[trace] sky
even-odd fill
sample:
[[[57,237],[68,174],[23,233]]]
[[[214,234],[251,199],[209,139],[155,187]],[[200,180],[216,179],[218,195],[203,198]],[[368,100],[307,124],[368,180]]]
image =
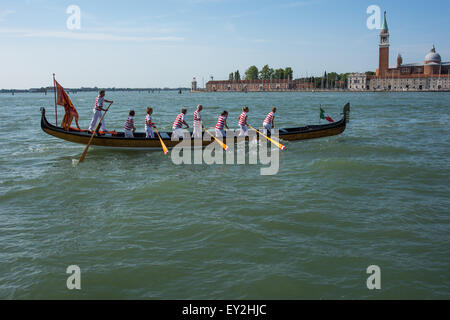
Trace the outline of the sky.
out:
[[[378,63],[378,30],[367,28],[368,6],[375,5],[387,13],[390,35],[390,65],[395,66],[397,54],[402,53],[404,63],[422,62],[434,43],[444,61],[450,61],[450,20],[448,16],[450,0],[435,0],[432,5],[422,0],[280,0],[276,1],[256,0],[171,0],[147,1],[57,0],[1,0],[0,5],[0,88],[24,89],[52,85],[52,73],[56,73],[57,80],[65,87],[190,87],[191,78],[196,77],[200,87],[210,79],[227,79],[230,72],[239,70],[242,75],[249,66],[255,65],[259,68],[267,64],[274,68],[293,67],[295,77],[322,75],[324,71],[341,73],[375,71]],[[80,29],[69,29],[67,23],[73,12],[66,13],[71,4],[80,8]]]

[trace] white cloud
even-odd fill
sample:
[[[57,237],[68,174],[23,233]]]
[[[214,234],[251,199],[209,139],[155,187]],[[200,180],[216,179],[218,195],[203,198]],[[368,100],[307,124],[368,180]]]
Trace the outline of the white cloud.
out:
[[[8,16],[16,12],[12,10],[6,10],[1,12],[0,13],[0,22],[4,21],[6,18]]]
[[[161,41],[166,42],[179,42],[185,39],[181,37],[171,36],[151,36],[153,37],[145,36],[121,35],[109,33],[93,32],[65,31],[38,30],[26,29],[5,29],[0,28],[0,33],[8,36],[12,36],[28,38],[50,38],[69,39],[76,40],[99,41],[120,41],[143,42]]]
[[[125,33],[160,33],[164,34],[176,32],[178,30],[174,28],[164,27],[152,27],[148,26],[138,27],[132,27],[110,26],[105,26],[107,27],[103,27],[89,28],[90,31],[95,32],[102,32]]]

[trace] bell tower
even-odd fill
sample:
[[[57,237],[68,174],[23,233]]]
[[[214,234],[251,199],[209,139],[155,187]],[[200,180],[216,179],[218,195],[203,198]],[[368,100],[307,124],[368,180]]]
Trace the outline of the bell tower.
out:
[[[385,77],[389,68],[389,32],[386,15],[386,10],[384,13],[384,19],[380,34],[379,55],[379,67],[377,71],[377,76],[380,77]]]
[[[397,68],[400,68],[403,63],[403,59],[401,54],[399,53],[397,57]]]
[[[193,92],[197,91],[197,82],[195,77],[194,77],[191,83],[191,92]]]

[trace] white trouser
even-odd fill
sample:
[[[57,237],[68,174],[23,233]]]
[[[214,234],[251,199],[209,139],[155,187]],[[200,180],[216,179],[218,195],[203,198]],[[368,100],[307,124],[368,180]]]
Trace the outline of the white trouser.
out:
[[[239,137],[248,136],[248,127],[245,125],[240,125],[240,130]]]
[[[226,133],[224,129],[216,129],[218,128],[215,129],[216,137],[226,137]]]
[[[183,138],[184,138],[184,133],[182,128],[173,128],[172,139]]]
[[[146,138],[153,138],[155,137],[154,133],[152,129],[152,127],[146,127]]]
[[[197,139],[201,139],[202,137],[202,129],[201,122],[197,121],[194,121],[193,132],[192,137]]]
[[[125,138],[134,138],[134,135],[132,131],[130,130],[124,130]]]
[[[90,125],[89,130],[92,131],[96,129],[97,122],[102,118],[102,111],[99,111],[95,109],[92,111],[94,112],[94,116],[93,117]],[[107,131],[105,127],[104,118],[101,122],[101,131]]]
[[[272,129],[272,127],[270,123],[264,123],[263,126],[265,130],[266,135],[267,133],[271,133]]]

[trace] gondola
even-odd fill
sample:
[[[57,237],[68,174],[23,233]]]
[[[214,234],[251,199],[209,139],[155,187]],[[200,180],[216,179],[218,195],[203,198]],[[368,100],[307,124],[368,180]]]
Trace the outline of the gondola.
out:
[[[350,105],[349,103],[344,106],[342,119],[336,122],[322,125],[312,125],[304,127],[279,129],[279,139],[287,141],[293,141],[314,139],[338,135],[344,132],[349,121]],[[135,132],[135,138],[125,138],[123,132],[106,132],[108,133],[99,132],[93,139],[91,145],[95,146],[122,149],[130,148],[135,149],[151,149],[162,148],[158,137],[147,139],[144,133]],[[87,145],[92,134],[85,130],[79,130],[71,127],[68,132],[62,128],[50,124],[46,118],[45,108],[41,108],[41,127],[44,132],[57,138],[71,142],[86,145]],[[180,141],[171,141],[172,132],[160,132],[161,137],[168,148],[174,148]],[[206,146],[215,141],[212,139],[202,140],[202,146]],[[227,138],[224,142],[228,144],[232,143],[231,138]],[[244,139],[234,137],[233,143],[236,143],[238,139]]]

